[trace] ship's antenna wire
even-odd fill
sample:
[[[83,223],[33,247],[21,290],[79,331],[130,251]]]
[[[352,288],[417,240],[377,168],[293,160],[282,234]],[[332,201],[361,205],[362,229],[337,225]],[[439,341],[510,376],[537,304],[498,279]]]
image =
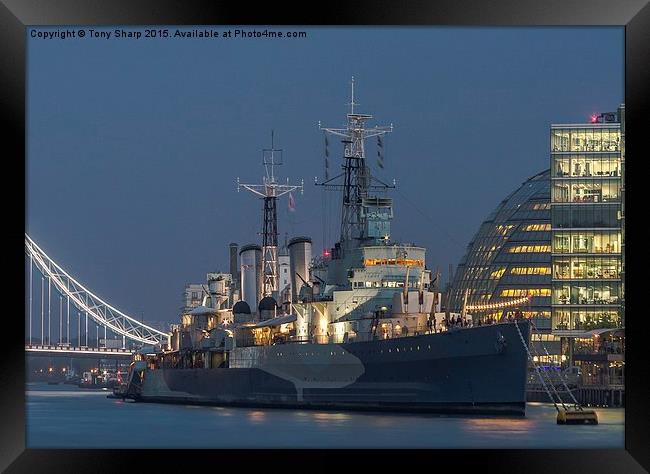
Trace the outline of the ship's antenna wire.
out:
[[[343,209],[341,205],[337,195],[334,190],[330,190],[330,208],[331,216],[333,216],[336,223],[341,222],[343,211]],[[336,238],[332,236],[339,231],[337,230],[329,229],[329,238],[331,242]]]
[[[322,217],[321,219],[322,231],[322,245],[324,251],[326,248],[326,230],[327,226],[326,203],[326,191],[325,187],[322,187],[321,192]]]
[[[431,222],[433,224],[433,228],[438,231],[452,243],[456,245],[460,248],[464,249],[467,247],[462,244],[436,223],[434,219],[419,207],[418,207],[416,203],[411,200],[400,190],[397,188],[394,190],[409,204],[421,215]]]

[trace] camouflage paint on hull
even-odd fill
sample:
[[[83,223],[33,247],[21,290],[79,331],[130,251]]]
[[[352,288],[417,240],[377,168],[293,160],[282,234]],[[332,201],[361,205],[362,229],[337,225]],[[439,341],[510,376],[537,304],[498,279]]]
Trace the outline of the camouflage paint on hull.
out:
[[[527,355],[514,324],[510,323],[464,329],[442,333],[375,341],[340,344],[289,344],[259,347],[236,348],[231,354],[230,368],[212,369],[158,369],[145,371],[141,401],[251,406],[356,409],[374,409],[466,413],[499,413],[524,414]],[[524,337],[528,342],[530,326],[526,321],[518,323]]]

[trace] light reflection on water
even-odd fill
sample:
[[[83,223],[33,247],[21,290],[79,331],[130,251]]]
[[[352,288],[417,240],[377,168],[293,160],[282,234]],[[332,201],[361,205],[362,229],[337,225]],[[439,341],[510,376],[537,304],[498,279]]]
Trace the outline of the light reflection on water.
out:
[[[316,422],[325,423],[340,423],[351,419],[350,414],[339,412],[314,412],[312,413],[308,413],[311,418]]]
[[[463,420],[469,429],[473,429],[479,431],[499,430],[518,431],[526,430],[527,431],[533,428],[536,423],[535,421],[528,418],[470,418]]]
[[[253,410],[255,411],[249,411],[248,413],[248,417],[251,421],[255,423],[259,423],[263,421],[266,417],[266,413],[263,411],[257,410]]]
[[[273,409],[257,409],[125,402],[106,398],[106,391],[88,390],[66,385],[29,384],[27,394],[27,446],[33,448],[62,447],[207,448],[230,447],[299,447],[447,448],[623,448],[624,414],[623,409],[598,409],[599,426],[565,426],[556,424],[556,412],[552,405],[539,403],[527,404],[527,417],[477,417],[361,412],[349,412]]]

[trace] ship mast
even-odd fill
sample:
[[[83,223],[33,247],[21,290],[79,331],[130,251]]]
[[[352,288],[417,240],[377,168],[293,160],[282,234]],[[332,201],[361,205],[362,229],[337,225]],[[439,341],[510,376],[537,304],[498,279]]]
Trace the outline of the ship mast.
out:
[[[363,199],[368,197],[371,189],[383,189],[395,187],[382,182],[372,176],[366,161],[364,140],[368,138],[384,135],[392,130],[394,126],[376,126],[372,128],[365,128],[365,123],[372,118],[372,115],[355,113],[355,105],[360,105],[355,102],[354,76],[352,77],[351,90],[350,113],[347,114],[347,128],[324,128],[319,125],[320,129],[327,133],[341,137],[344,145],[344,161],[342,173],[322,183],[316,183],[327,187],[343,189],[340,237],[341,242],[364,238],[365,217],[362,208]],[[336,180],[343,179],[343,184],[336,184]]]
[[[281,184],[276,180],[274,167],[282,164],[282,149],[274,149],[274,131],[271,131],[271,148],[262,150],[262,156],[266,174],[263,178],[263,184],[241,184],[237,177],[237,189],[243,188],[261,197],[263,201],[262,250],[263,256],[262,269],[263,279],[262,296],[274,296],[277,300],[278,286],[278,262],[277,199],[282,196],[299,189],[302,195],[304,185],[290,185],[288,178],[286,184]]]

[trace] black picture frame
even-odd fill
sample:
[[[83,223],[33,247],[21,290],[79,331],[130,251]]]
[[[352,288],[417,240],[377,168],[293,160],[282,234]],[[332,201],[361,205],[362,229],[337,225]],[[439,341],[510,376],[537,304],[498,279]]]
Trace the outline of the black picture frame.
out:
[[[505,472],[647,472],[650,468],[650,442],[648,434],[650,396],[644,382],[650,377],[643,345],[647,327],[636,278],[643,249],[635,244],[643,226],[643,194],[641,190],[642,156],[647,150],[646,112],[650,79],[650,7],[647,0],[510,0],[378,1],[328,2],[324,4],[300,4],[284,7],[271,2],[263,3],[156,0],[127,1],[75,0],[0,0],[0,69],[3,125],[5,210],[17,212],[4,226],[13,246],[5,246],[4,253],[15,258],[16,276],[24,266],[18,248],[25,227],[25,210],[14,204],[20,192],[25,196],[25,138],[25,109],[26,27],[37,25],[228,25],[351,25],[566,26],[609,25],[625,27],[626,164],[626,250],[627,254],[626,285],[626,375],[625,450],[520,450],[414,451],[384,454],[350,451],[337,455],[324,451],[304,450],[288,455],[281,451],[259,451],[218,453],[214,451],[96,450],[25,450],[25,391],[23,322],[10,307],[11,290],[6,293],[0,380],[0,396],[2,400],[0,466],[8,472],[125,472],[144,468],[149,472],[198,469],[200,464],[207,463],[218,469],[278,468],[283,469],[365,469],[381,465],[400,468],[422,463],[424,469],[474,469]],[[17,277],[11,276],[16,295],[25,290]],[[9,322],[17,318],[15,329]]]

